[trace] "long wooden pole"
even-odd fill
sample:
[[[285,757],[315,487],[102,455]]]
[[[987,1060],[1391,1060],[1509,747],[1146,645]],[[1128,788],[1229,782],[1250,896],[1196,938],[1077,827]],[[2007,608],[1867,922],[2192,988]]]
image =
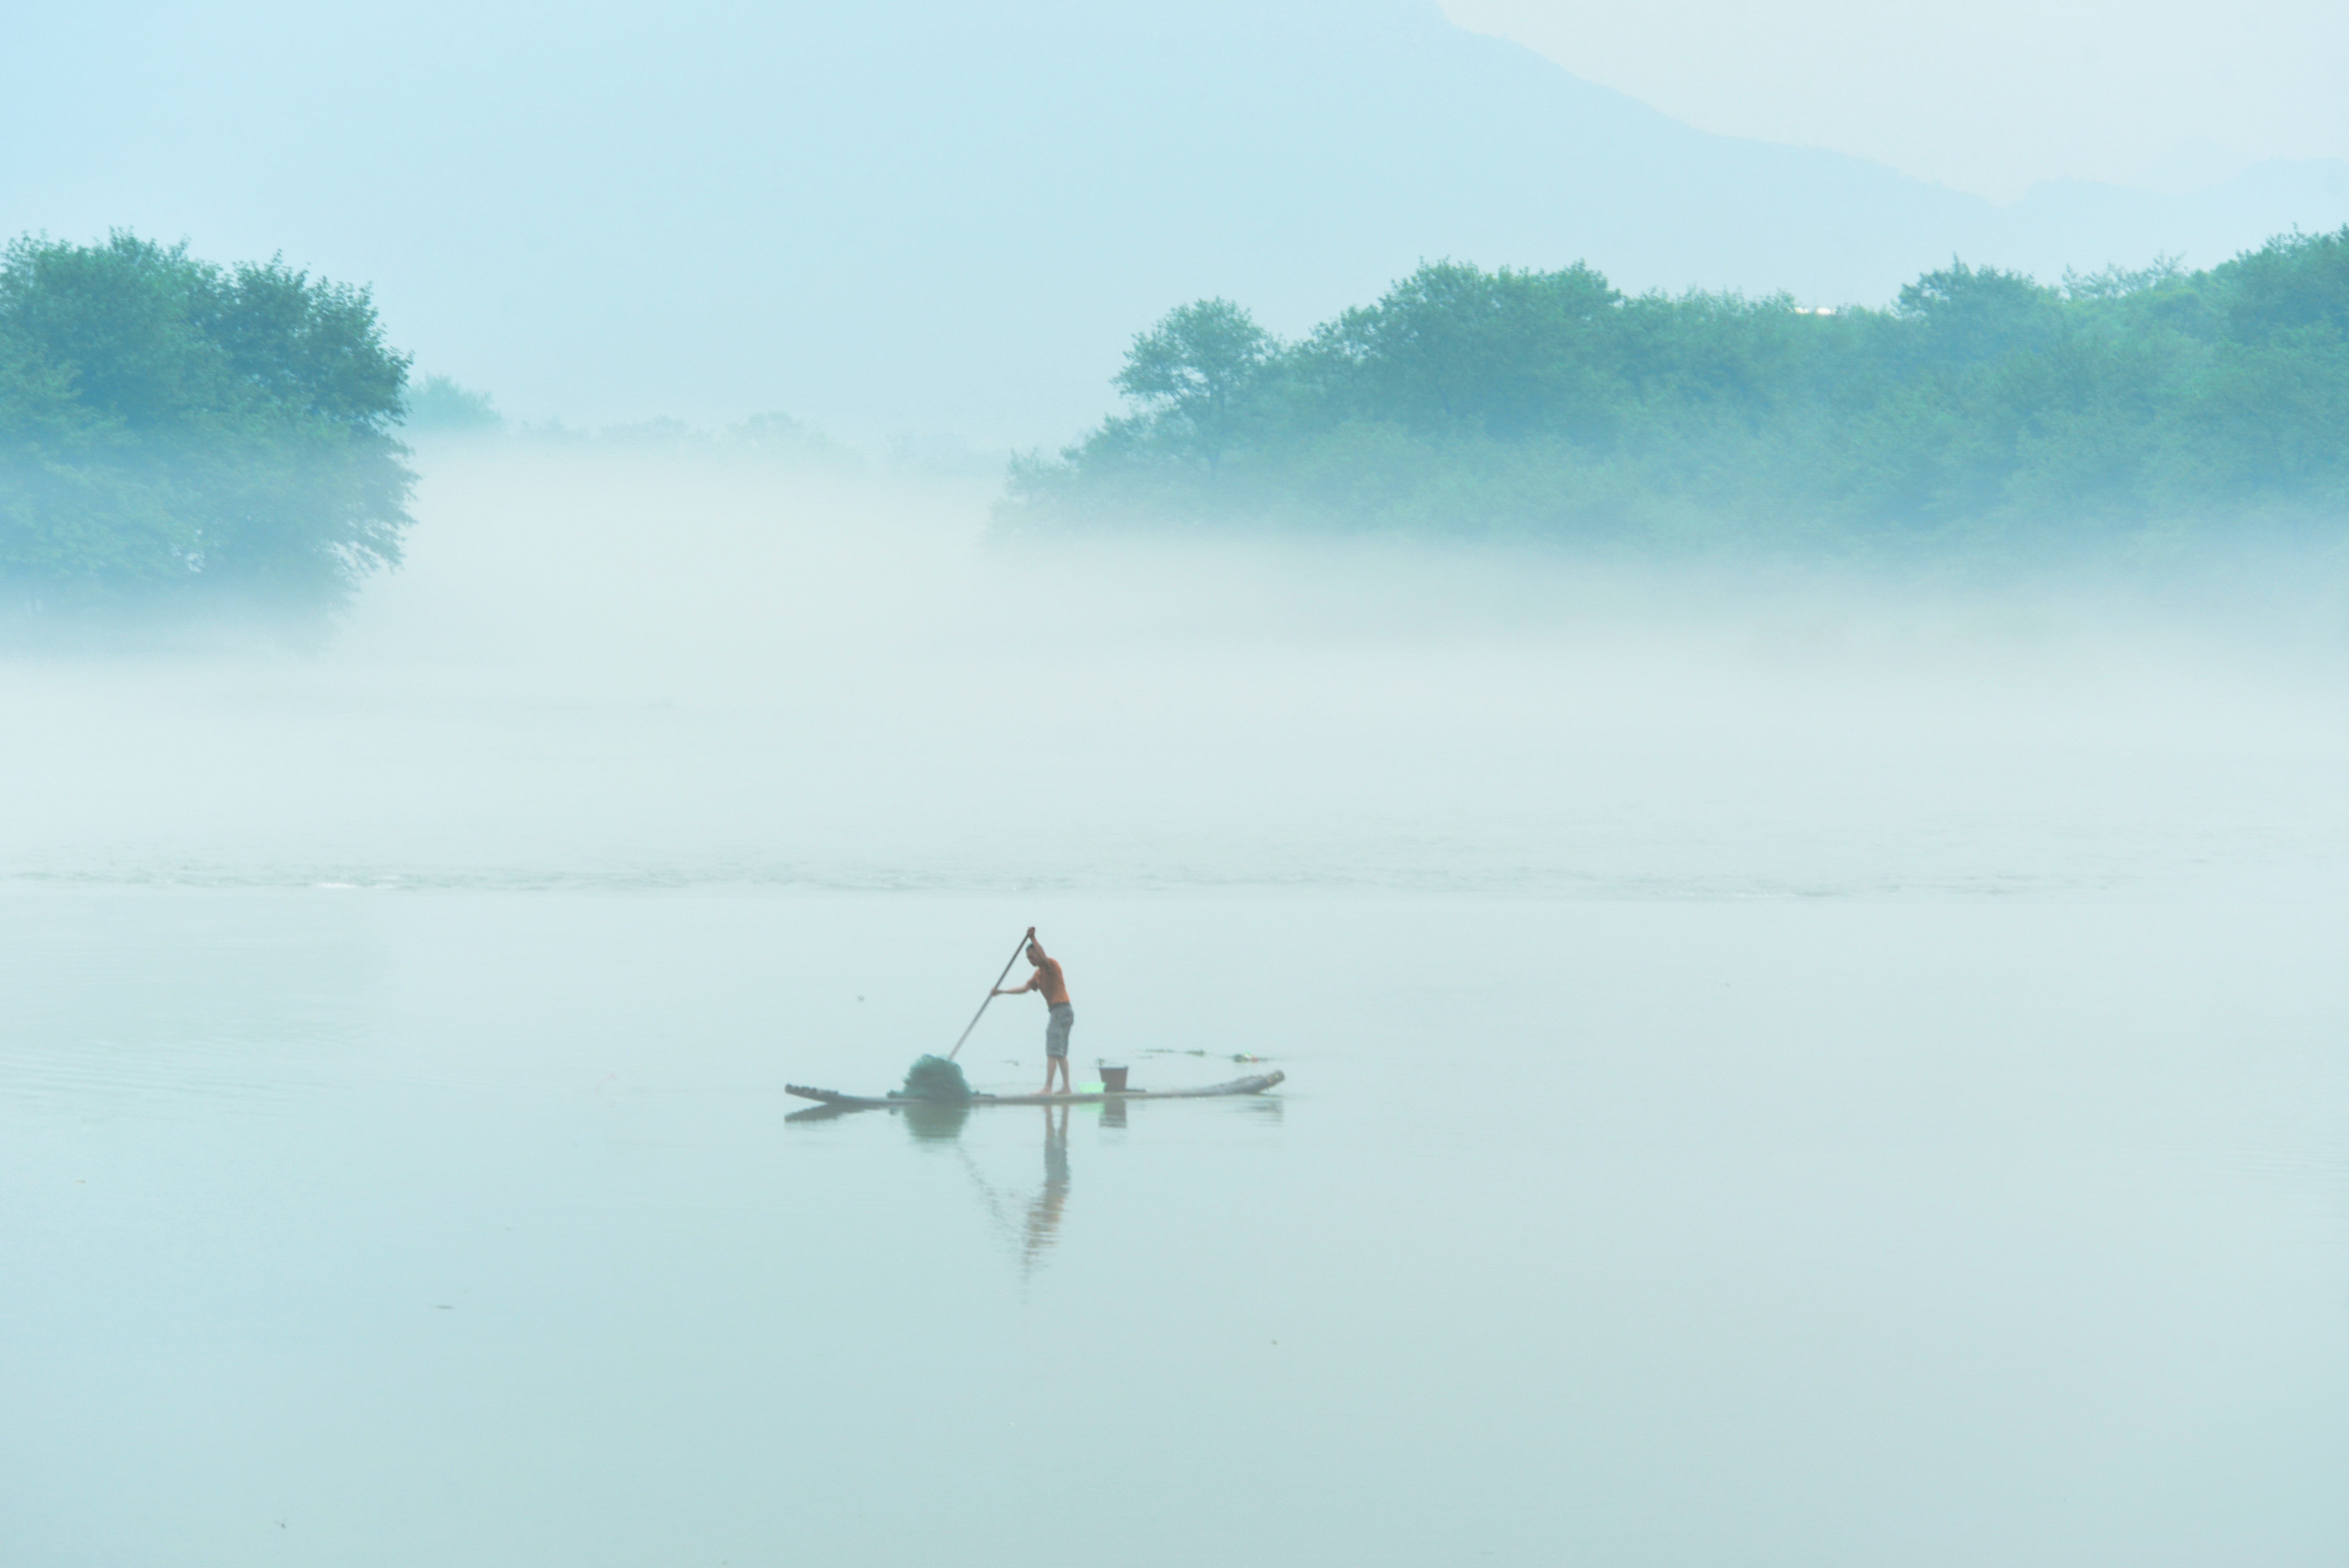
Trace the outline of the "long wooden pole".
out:
[[[953,1060],[998,991],[1003,979],[1034,937],[1035,928],[1030,927],[999,975],[998,980],[949,1054],[947,1059]]]

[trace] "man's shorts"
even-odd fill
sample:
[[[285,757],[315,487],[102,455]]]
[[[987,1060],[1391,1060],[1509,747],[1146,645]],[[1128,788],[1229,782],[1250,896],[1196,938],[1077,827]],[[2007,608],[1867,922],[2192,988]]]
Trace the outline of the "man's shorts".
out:
[[[1073,1022],[1073,1009],[1068,1003],[1050,1006],[1046,1037],[1047,1057],[1064,1058],[1068,1056],[1070,1032]]]

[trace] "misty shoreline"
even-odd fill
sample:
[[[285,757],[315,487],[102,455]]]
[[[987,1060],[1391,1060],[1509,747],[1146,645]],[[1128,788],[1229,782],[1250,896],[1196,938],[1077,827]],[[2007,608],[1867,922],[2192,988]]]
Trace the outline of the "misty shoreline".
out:
[[[992,510],[995,535],[1047,541],[1088,534],[1379,538],[1547,547],[1601,563],[1692,562],[1738,574],[1816,565],[1896,586],[2224,576],[2240,585],[2280,560],[2285,579],[2344,580],[2349,496],[2349,225],[2333,233],[2289,233],[2199,273],[2175,262],[2065,276],[2060,287],[1958,260],[1904,286],[1889,308],[1810,309],[1783,295],[1624,294],[1582,263],[1546,272],[1433,262],[1291,342],[1269,334],[1233,300],[1198,299],[1133,337],[1112,385],[1129,405],[1058,455],[1009,453]],[[151,640],[158,627],[277,622],[276,640],[295,649],[322,646],[365,583],[405,559],[419,451],[560,452],[585,465],[636,459],[959,491],[997,473],[992,459],[948,437],[897,438],[878,465],[808,422],[773,412],[707,431],[667,418],[589,432],[507,424],[488,396],[426,374],[388,343],[370,293],[270,263],[223,267],[119,230],[97,245],[19,237],[0,260],[0,641],[86,645]]]
[[[2344,634],[2329,588],[2284,563],[2234,594],[2186,576],[2145,586],[1889,587],[1864,575],[1593,565],[1556,552],[1395,541],[1005,540],[990,532],[980,489],[495,445],[422,449],[412,559],[359,595],[337,639],[313,653],[0,657],[0,695],[18,741],[0,769],[16,823],[0,881],[23,887],[369,885],[403,888],[1198,891],[1603,898],[2155,896],[2228,887],[2308,890],[2345,870]]]

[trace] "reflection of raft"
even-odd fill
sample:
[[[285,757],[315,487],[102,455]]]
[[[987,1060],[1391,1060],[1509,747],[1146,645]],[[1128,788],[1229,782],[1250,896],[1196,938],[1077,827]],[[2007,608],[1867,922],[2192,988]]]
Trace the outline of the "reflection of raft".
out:
[[[949,1109],[991,1106],[1042,1106],[1257,1095],[1284,1081],[1286,1074],[1278,1070],[1209,1087],[1167,1090],[1133,1090],[1084,1093],[1009,1095],[975,1094],[968,1102],[949,1102],[901,1097],[865,1097],[798,1085],[786,1085],[787,1093],[842,1110],[915,1108]]]

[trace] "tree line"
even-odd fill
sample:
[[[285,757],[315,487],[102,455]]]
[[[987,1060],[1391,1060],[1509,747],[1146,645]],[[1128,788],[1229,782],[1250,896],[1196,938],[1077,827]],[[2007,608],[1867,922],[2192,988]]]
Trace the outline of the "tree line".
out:
[[[219,603],[312,615],[339,606],[365,575],[399,562],[413,477],[398,438],[410,360],[387,346],[368,290],[313,278],[277,261],[223,267],[126,232],[89,245],[22,236],[0,251],[0,580],[16,614],[57,614],[110,605]]]
[[[1889,307],[1807,311],[1787,295],[1624,294],[1584,264],[1543,273],[1434,262],[1293,342],[1276,338],[1228,299],[1184,304],[1133,339],[1113,384],[1128,406],[1071,448],[1016,460],[1000,515],[1011,527],[1237,526],[1537,538],[1647,552],[1731,548],[1868,555],[1896,552],[2023,552],[2143,545],[2211,527],[2338,530],[2349,495],[2349,226],[2334,233],[2285,235],[2205,272],[2164,260],[2141,270],[2066,274],[2060,286],[1957,261],[1905,286]]]

